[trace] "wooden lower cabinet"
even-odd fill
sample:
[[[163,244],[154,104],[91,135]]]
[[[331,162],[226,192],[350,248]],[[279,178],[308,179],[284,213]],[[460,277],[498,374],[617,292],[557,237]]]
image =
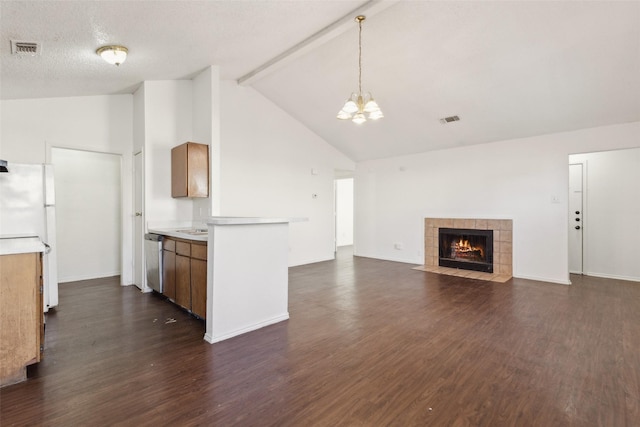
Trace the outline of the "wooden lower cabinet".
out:
[[[163,281],[163,294],[168,298],[175,302],[176,294],[176,265],[175,240],[165,239],[163,241],[163,269],[162,273]]]
[[[42,257],[40,252],[19,254],[0,255],[0,386],[7,385],[26,380],[26,366],[40,361],[43,355],[44,333],[44,325],[42,291]]]
[[[164,250],[163,257],[163,273],[164,287],[163,294],[185,309],[204,319],[206,315],[207,269],[207,244],[169,238],[165,238],[163,245]]]
[[[205,255],[205,259],[197,259],[195,253],[192,254],[191,263],[191,286],[192,308],[192,312],[203,319],[206,318],[207,286],[207,271],[206,250],[206,246],[204,246]],[[193,244],[192,248],[196,246]]]
[[[191,261],[190,257],[176,254],[176,295],[175,302],[179,305],[189,310],[191,309],[191,269],[190,267]]]

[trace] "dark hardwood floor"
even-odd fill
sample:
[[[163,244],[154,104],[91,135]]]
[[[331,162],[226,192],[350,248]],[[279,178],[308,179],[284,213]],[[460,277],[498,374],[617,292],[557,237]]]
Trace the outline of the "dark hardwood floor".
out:
[[[60,285],[60,306],[47,317],[45,361],[29,370],[30,380],[0,390],[1,425],[100,426],[192,425],[247,426],[640,426],[640,283],[574,276],[569,286],[514,279],[504,284],[449,277],[412,270],[411,265],[356,257],[345,252],[338,260],[290,268],[290,320],[213,345],[203,341],[204,324],[153,294],[142,294],[134,287],[120,287],[116,277]]]

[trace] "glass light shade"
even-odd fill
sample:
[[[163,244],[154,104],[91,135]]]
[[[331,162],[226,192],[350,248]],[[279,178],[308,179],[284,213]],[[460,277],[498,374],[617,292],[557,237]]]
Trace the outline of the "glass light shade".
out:
[[[383,113],[378,109],[379,110],[369,113],[369,114],[368,118],[372,120],[377,120],[384,117]]]
[[[128,51],[127,47],[119,46],[104,46],[97,50],[97,53],[109,64],[118,66],[125,61]]]
[[[356,103],[351,99],[350,99],[346,101],[342,109],[344,111],[348,113],[354,113],[358,111],[358,107]]]
[[[378,105],[374,99],[372,97],[365,105],[364,110],[365,112],[369,112],[369,113],[377,111],[380,111],[380,109]]]
[[[342,110],[338,113],[337,118],[341,120],[346,120],[351,119],[352,115],[343,110]]]
[[[366,122],[366,118],[364,114],[360,112],[356,113],[358,114],[355,114],[352,120],[354,123],[359,124]]]

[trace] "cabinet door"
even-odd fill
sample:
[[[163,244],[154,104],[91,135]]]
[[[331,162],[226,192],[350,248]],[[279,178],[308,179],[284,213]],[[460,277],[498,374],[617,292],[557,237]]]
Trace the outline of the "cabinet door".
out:
[[[163,253],[163,294],[170,299],[175,301],[176,297],[176,256],[175,252],[164,250]]]
[[[42,295],[40,291],[41,277],[41,253],[36,253],[0,255],[0,322],[0,344],[2,348],[0,355],[0,386],[15,383],[26,379],[26,366],[40,361],[41,353],[41,337],[43,325]]]
[[[172,197],[184,197],[188,196],[188,179],[187,144],[183,144],[171,149],[171,167],[172,189]]]
[[[188,197],[208,197],[209,193],[209,154],[207,145],[192,143],[188,143]]]
[[[191,269],[190,267],[191,261],[190,257],[176,254],[176,274],[175,281],[176,295],[175,302],[179,305],[191,311],[191,288],[190,284],[191,280]]]
[[[172,197],[208,197],[209,193],[209,154],[208,145],[188,142],[175,147],[171,151],[171,157]]]
[[[207,283],[207,261],[193,258],[191,260],[191,284],[192,312],[196,315],[202,318],[206,318]]]

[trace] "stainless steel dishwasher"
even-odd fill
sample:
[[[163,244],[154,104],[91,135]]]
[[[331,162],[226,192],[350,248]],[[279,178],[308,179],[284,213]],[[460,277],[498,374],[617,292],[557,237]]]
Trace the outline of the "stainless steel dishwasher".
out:
[[[145,263],[147,286],[161,294],[163,291],[162,268],[162,246],[163,236],[156,234],[145,234]]]

